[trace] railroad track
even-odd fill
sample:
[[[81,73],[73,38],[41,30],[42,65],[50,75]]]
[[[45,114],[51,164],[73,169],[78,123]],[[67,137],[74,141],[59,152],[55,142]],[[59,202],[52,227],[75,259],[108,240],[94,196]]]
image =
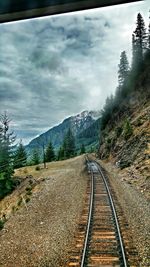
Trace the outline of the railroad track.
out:
[[[130,237],[126,221],[124,219],[121,210],[118,216],[116,210],[112,197],[108,182],[103,171],[98,163],[94,161],[90,161],[87,157],[86,159],[89,173],[89,178],[86,195],[85,201],[85,205],[82,213],[76,237],[75,238],[75,244],[74,248],[70,251],[70,258],[67,266],[78,267],[135,267],[139,267],[138,258],[136,250],[133,245],[131,237]],[[120,226],[119,220],[121,223],[121,229]]]

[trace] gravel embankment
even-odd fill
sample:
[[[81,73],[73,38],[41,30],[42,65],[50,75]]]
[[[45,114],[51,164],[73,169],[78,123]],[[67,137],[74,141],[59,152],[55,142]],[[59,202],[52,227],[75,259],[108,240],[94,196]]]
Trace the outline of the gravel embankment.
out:
[[[125,215],[129,223],[129,225],[132,230],[133,236],[133,240],[135,244],[141,259],[141,263],[139,267],[146,267],[150,266],[150,216],[149,218],[150,212],[150,204],[148,201],[130,182],[128,184],[128,179],[127,175],[125,180],[122,172],[118,170],[115,166],[110,163],[105,163],[102,161],[100,161],[101,165],[107,170],[111,185],[112,186],[121,205],[125,213]]]
[[[59,169],[59,162],[57,166],[51,170],[49,167],[45,174],[49,179],[42,183],[40,190],[34,192],[30,202],[27,203],[27,208],[23,207],[16,212],[7,222],[4,228],[0,233],[0,267],[22,267],[45,266],[57,267],[64,266],[67,258],[67,252],[76,229],[80,214],[82,210],[83,203],[86,190],[87,180],[86,174],[84,170],[84,157],[78,157],[64,162]]]

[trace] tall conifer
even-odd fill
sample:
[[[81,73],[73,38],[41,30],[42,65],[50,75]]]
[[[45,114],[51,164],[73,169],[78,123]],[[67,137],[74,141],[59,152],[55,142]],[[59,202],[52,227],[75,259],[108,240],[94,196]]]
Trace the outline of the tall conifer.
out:
[[[64,138],[63,146],[64,152],[64,157],[67,158],[73,157],[75,154],[75,139],[73,134],[70,128],[69,128]]]
[[[118,66],[119,67],[118,72],[118,80],[119,86],[121,86],[125,85],[125,83],[127,79],[129,72],[129,65],[126,53],[127,52],[123,51],[120,56],[120,62]]]
[[[48,147],[47,145],[45,156],[46,162],[50,162],[54,160],[55,159],[55,155],[53,147],[51,142],[49,142]]]
[[[136,55],[137,64],[141,64],[139,63],[142,62],[143,56],[144,51],[145,53],[146,45],[146,32],[145,23],[143,18],[141,14],[139,12],[137,16],[136,28],[134,32],[134,37],[135,35],[134,42],[134,48]]]
[[[19,145],[15,153],[14,158],[14,168],[20,168],[25,166],[26,165],[27,155],[24,147],[22,143],[22,141],[20,141]]]
[[[13,182],[12,177],[13,173],[12,156],[12,146],[15,140],[15,137],[13,133],[9,131],[10,120],[7,114],[5,112],[4,114],[0,116],[0,198],[1,198],[11,191],[13,187]]]

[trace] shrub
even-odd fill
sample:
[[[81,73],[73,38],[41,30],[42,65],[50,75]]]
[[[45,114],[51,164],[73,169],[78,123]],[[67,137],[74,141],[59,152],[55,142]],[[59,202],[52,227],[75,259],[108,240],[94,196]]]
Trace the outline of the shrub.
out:
[[[25,194],[30,195],[32,194],[32,187],[28,186],[28,188],[27,186],[25,190],[28,192]]]
[[[108,143],[106,144],[111,144],[111,139],[109,138],[107,138],[106,142]]]
[[[122,169],[129,167],[131,164],[131,162],[129,161],[122,161],[119,163],[119,167]]]
[[[22,202],[22,198],[21,197],[18,201],[17,205],[20,206]]]
[[[34,182],[31,178],[29,181],[29,184],[32,186]]]
[[[27,194],[28,195],[32,195],[32,191],[27,191],[26,195]]]
[[[25,201],[27,204],[30,200],[30,198],[28,196]]]
[[[127,119],[124,124],[123,129],[123,135],[125,140],[128,140],[129,138],[133,133],[133,129],[128,119]]]
[[[29,186],[27,186],[25,190],[27,191],[31,191],[33,189]]]
[[[0,230],[2,230],[4,226],[5,221],[2,219],[0,219]]]
[[[122,127],[116,127],[115,132],[116,132],[116,136],[117,138],[121,135],[122,131]]]

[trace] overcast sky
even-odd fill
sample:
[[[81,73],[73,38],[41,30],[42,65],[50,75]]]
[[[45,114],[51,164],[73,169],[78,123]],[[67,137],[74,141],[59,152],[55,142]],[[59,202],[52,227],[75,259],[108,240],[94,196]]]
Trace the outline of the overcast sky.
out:
[[[62,121],[66,117],[77,114],[84,110],[101,110],[107,96],[114,92],[117,85],[117,73],[120,54],[125,49],[130,59],[131,55],[131,39],[132,33],[136,26],[135,24],[138,11],[142,14],[147,24],[148,20],[148,1],[143,2],[133,3],[81,12],[43,18],[34,19],[25,21],[5,24],[0,24],[0,115],[6,110],[12,120],[11,124],[16,134],[18,139],[22,138],[23,142],[26,143],[36,136]]]

